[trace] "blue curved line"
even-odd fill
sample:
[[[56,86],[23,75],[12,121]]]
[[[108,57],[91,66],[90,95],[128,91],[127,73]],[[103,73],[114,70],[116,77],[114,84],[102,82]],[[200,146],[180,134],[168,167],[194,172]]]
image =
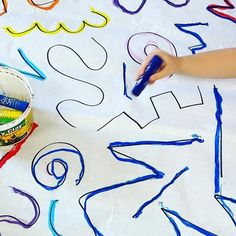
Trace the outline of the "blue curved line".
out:
[[[122,5],[121,5],[119,0],[113,0],[113,4],[117,7],[119,8],[124,12],[128,14],[134,15],[135,14],[139,13],[144,6],[147,0],[142,0],[142,2],[138,8],[134,11],[131,11],[126,8]]]
[[[167,188],[175,182],[175,180],[179,178],[182,174],[188,170],[190,169],[187,167],[186,167],[183,169],[175,175],[173,179],[161,189],[159,193],[151,199],[147,201],[143,204],[141,206],[138,210],[133,216],[133,218],[137,218],[142,214],[144,209],[149,205],[158,199]]]
[[[189,139],[178,140],[170,141],[155,141],[151,140],[147,141],[143,141],[127,142],[122,142],[118,141],[110,143],[111,144],[107,147],[109,148],[120,147],[134,146],[147,145],[155,145],[172,146],[181,146],[190,145],[195,142],[203,143],[204,141],[201,137],[197,135],[193,135],[193,138]]]
[[[127,162],[143,166],[148,169],[156,175],[160,177],[161,179],[164,175],[164,173],[158,170],[154,167],[143,161],[138,160],[130,157],[124,158],[119,157],[116,153],[118,152],[114,150],[113,151],[114,145],[113,148],[111,143],[108,147],[108,148],[111,152],[112,154],[118,161]]]
[[[204,26],[208,26],[208,23],[203,23],[199,22],[197,23],[180,24],[175,24],[176,27],[181,31],[187,34],[189,34],[196,38],[197,38],[200,43],[201,44],[189,47],[190,51],[191,49],[192,54],[193,54],[197,53],[195,52],[201,50],[206,47],[207,47],[207,45],[200,36],[200,35],[195,32],[189,30],[183,29],[186,27],[191,27],[200,25]]]
[[[52,173],[51,173],[55,179],[59,180],[55,186],[49,186],[42,183],[38,180],[35,169],[40,160],[46,156],[57,152],[67,152],[74,153],[78,155],[79,155],[81,167],[81,170],[78,178],[75,181],[77,186],[79,184],[83,177],[85,168],[84,161],[82,156],[80,152],[75,150],[63,148],[60,149],[56,149],[48,152],[42,155],[34,162],[34,161],[32,162],[31,171],[34,178],[38,184],[47,190],[53,190],[57,188],[63,184],[65,180],[67,172],[68,172],[68,165],[63,165],[64,167],[65,173],[59,177],[60,176],[55,175],[54,167],[52,167],[53,169]],[[58,159],[56,160],[60,160],[61,164],[64,163],[65,163],[62,159]]]
[[[62,175],[57,175],[57,173],[55,171],[55,163],[59,163],[63,166],[65,170],[68,170],[68,164],[63,160],[59,158],[56,158],[52,160],[51,167],[51,176],[52,174],[55,178],[60,180],[61,179],[65,179],[67,174],[67,171],[61,174]]]
[[[56,205],[58,202],[58,200],[51,200],[49,208],[48,224],[50,231],[51,231],[53,236],[63,236],[57,232],[55,228],[54,222],[55,214],[55,209]]]
[[[170,5],[177,8],[180,7],[186,6],[190,1],[191,0],[187,0],[183,3],[181,4],[176,4],[169,0],[163,0],[166,2]]]

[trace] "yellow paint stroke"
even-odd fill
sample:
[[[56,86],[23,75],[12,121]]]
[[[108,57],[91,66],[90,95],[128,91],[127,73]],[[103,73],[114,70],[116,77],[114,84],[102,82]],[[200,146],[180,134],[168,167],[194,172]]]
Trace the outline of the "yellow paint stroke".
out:
[[[104,18],[104,22],[100,23],[102,24],[96,24],[90,23],[84,19],[78,29],[74,31],[70,30],[64,23],[60,22],[57,25],[55,30],[49,30],[44,27],[38,22],[34,22],[27,30],[20,32],[18,32],[11,28],[10,26],[4,27],[3,28],[6,32],[12,36],[16,37],[20,37],[30,33],[31,32],[37,28],[37,29],[46,34],[56,34],[60,32],[62,30],[66,32],[66,33],[75,34],[82,32],[86,26],[96,28],[101,28],[107,25],[110,20],[109,16],[106,14],[102,12],[96,10],[92,7],[90,7],[90,11],[93,13],[98,15]]]

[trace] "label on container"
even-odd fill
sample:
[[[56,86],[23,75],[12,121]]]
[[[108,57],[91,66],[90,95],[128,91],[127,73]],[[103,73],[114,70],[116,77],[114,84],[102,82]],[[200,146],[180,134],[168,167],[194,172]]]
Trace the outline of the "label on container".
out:
[[[32,127],[33,122],[32,111],[33,110],[30,110],[28,116],[27,114],[26,118],[21,121],[21,122],[10,128],[2,131],[0,131],[0,146],[5,146],[9,145],[14,144],[20,141],[28,135]]]

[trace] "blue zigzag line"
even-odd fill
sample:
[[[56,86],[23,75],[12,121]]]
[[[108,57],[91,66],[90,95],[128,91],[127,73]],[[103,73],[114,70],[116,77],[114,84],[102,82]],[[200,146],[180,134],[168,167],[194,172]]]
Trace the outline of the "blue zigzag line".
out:
[[[167,188],[175,182],[175,180],[179,178],[182,174],[188,170],[190,169],[187,167],[186,167],[183,169],[175,175],[173,179],[167,184],[162,188],[158,194],[148,201],[147,201],[143,204],[141,206],[138,210],[134,215],[133,218],[137,218],[142,214],[144,209],[149,205],[158,199]]]
[[[207,47],[206,43],[203,40],[200,36],[200,35],[195,32],[185,29],[183,28],[187,27],[191,27],[200,25],[204,26],[208,26],[208,23],[204,23],[199,22],[195,23],[181,24],[175,24],[176,27],[181,31],[187,34],[189,34],[193,36],[199,40],[200,44],[193,46],[187,47],[191,50],[192,54],[193,54],[197,53],[195,52],[201,50],[206,47]]]
[[[236,199],[231,198],[227,197],[226,197],[222,195],[215,194],[214,198],[215,196],[215,198],[218,202],[223,208],[227,213],[233,222],[236,228],[236,222],[234,218],[234,214],[230,208],[231,207],[229,207],[225,204],[224,200],[229,201],[234,204],[236,204]]]
[[[84,216],[89,226],[93,231],[96,236],[104,236],[99,230],[92,222],[87,211],[87,203],[89,199],[97,195],[123,187],[153,179],[160,179],[164,177],[164,173],[158,170],[154,167],[143,161],[138,160],[117,151],[113,148],[120,147],[134,146],[143,145],[156,145],[175,146],[179,146],[190,145],[195,142],[201,143],[205,141],[195,134],[192,139],[181,140],[169,141],[148,141],[126,142],[115,142],[111,143],[108,147],[114,157],[119,161],[140,165],[151,171],[153,174],[142,176],[134,179],[104,187],[92,191],[87,193],[80,197],[79,203],[84,212]],[[188,169],[185,168],[175,176],[177,177]],[[85,197],[84,204],[80,203],[83,197]],[[124,158],[119,157],[116,153],[123,155]],[[168,187],[168,186],[163,188],[162,192]]]

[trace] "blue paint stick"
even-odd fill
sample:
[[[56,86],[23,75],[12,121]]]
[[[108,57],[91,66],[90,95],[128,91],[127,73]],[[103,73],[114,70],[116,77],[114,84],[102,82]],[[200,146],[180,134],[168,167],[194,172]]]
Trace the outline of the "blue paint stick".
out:
[[[148,83],[151,76],[152,75],[158,70],[163,62],[163,61],[159,56],[155,55],[151,60],[147,66],[143,74],[143,75],[140,76],[134,87],[132,91],[133,95],[138,96],[140,95],[143,90],[144,90]]]
[[[0,105],[8,107],[14,109],[24,112],[27,108],[29,104],[28,102],[24,101],[14,98],[10,97],[0,94]]]

